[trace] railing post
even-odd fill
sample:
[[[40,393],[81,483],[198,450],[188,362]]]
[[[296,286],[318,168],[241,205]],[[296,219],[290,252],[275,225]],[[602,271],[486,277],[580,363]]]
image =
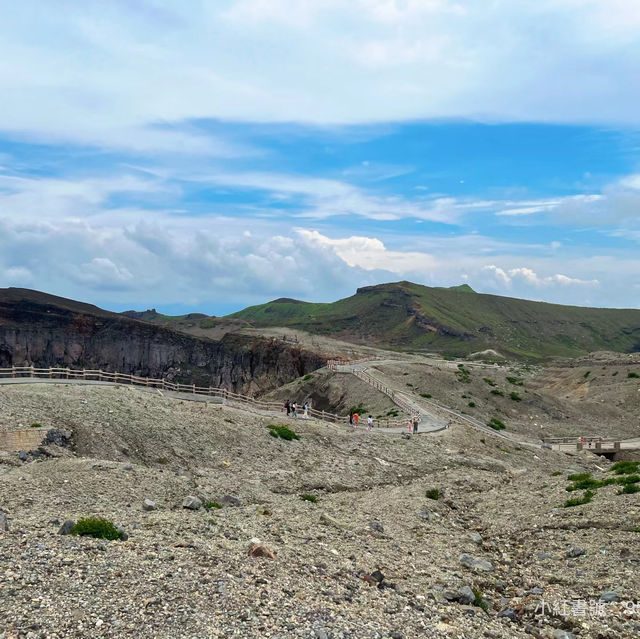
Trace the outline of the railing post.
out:
[[[16,366],[12,365],[12,378],[15,378],[15,367]]]
[[[52,371],[52,367],[49,367],[49,373],[48,375],[51,380],[53,374]]]
[[[33,363],[30,368],[30,376],[31,378],[35,377],[34,370],[34,368]]]

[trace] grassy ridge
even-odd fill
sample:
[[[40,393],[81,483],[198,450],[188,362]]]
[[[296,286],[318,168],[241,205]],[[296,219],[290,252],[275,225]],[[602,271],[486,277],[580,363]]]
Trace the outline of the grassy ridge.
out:
[[[228,317],[246,320],[257,326],[288,326],[319,334],[332,335],[401,350],[430,350],[456,355],[466,355],[475,351],[492,348],[509,355],[528,358],[542,358],[554,356],[579,356],[595,350],[609,350],[628,352],[640,350],[640,310],[587,308],[553,304],[475,293],[467,286],[448,289],[427,287],[407,282],[400,282],[359,289],[355,295],[332,303],[322,304],[283,299],[247,308]]]

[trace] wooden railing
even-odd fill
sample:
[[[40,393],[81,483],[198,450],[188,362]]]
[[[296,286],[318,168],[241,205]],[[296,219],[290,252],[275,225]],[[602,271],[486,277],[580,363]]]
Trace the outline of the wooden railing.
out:
[[[198,386],[194,384],[183,384],[162,379],[145,377],[122,373],[105,371],[94,369],[75,369],[58,367],[40,368],[32,366],[19,367],[13,366],[9,368],[0,368],[0,379],[13,378],[23,378],[84,381],[95,381],[104,383],[127,384],[143,386],[176,392],[220,398],[223,404],[238,406],[244,410],[259,413],[281,413],[285,411],[283,403],[271,401],[265,401],[236,393],[224,388]],[[308,408],[308,416],[335,423],[349,423],[349,416],[343,416],[320,410]],[[401,427],[405,425],[405,420],[381,418],[375,421],[375,426],[388,428]],[[301,405],[298,410],[298,416],[303,417],[303,411]]]

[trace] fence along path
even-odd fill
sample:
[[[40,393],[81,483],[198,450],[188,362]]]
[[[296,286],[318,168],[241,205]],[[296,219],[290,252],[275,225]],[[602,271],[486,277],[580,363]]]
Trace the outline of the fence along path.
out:
[[[183,384],[162,379],[152,378],[123,373],[89,369],[76,369],[56,367],[38,368],[32,366],[16,367],[0,368],[0,381],[8,382],[12,379],[26,381],[48,380],[61,382],[68,381],[107,384],[130,384],[174,392],[218,398],[223,404],[235,406],[255,413],[271,415],[283,413],[283,404],[279,402],[264,401],[236,393],[220,387],[204,387],[193,384]],[[309,408],[308,413],[310,417],[334,423],[349,423],[349,417]],[[386,428],[399,428],[406,425],[406,419],[378,419],[376,426]]]

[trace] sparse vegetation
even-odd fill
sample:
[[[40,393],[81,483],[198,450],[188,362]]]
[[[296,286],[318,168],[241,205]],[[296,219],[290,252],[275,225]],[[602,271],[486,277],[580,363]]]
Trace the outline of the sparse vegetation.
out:
[[[286,441],[299,440],[301,437],[288,427],[284,425],[275,425],[271,424],[266,427],[269,429],[269,433],[272,437],[279,438],[286,440]]]
[[[609,470],[614,473],[618,475],[629,474],[633,474],[638,472],[638,467],[640,464],[640,462],[634,461],[619,461],[614,464]]]
[[[511,400],[516,401],[522,401],[522,399],[520,395],[517,392],[513,391],[512,391],[509,396]]]
[[[586,490],[582,497],[569,499],[564,502],[564,507],[573,507],[586,504],[590,502],[593,498],[594,494],[591,490]]]
[[[203,508],[208,509],[222,509],[223,507],[219,502],[215,501],[205,501],[203,504]]]
[[[88,536],[100,539],[114,540],[118,540],[122,538],[123,534],[112,522],[105,518],[97,517],[80,518],[71,530],[71,535],[84,536]]]
[[[428,393],[421,393],[421,396],[425,398],[432,398],[432,394]]]
[[[503,430],[506,428],[505,424],[499,419],[494,417],[492,418],[491,418],[487,424],[488,426],[497,431]]]
[[[493,387],[497,386],[496,385],[496,382],[493,380],[489,378],[483,378],[483,381],[489,385]]]
[[[468,401],[468,406],[472,408],[474,408],[476,405],[474,401],[470,401],[469,403]]]
[[[471,379],[471,374],[469,370],[465,368],[463,364],[458,364],[458,369],[455,374],[459,381],[463,383],[470,383]]]
[[[562,475],[562,472],[560,471],[555,471],[551,473],[551,476],[558,476]]]
[[[40,428],[43,426],[40,423],[36,422],[35,422],[30,425],[31,428]]]
[[[637,373],[633,371],[629,371],[627,375],[628,378],[640,378],[640,374]]]
[[[439,489],[437,488],[433,488],[426,491],[426,497],[429,499],[435,500],[439,500],[441,498],[441,494]]]
[[[626,484],[618,494],[632,494],[640,492],[640,486],[636,483],[632,483],[634,484]]]
[[[585,379],[589,377],[591,373],[591,371],[587,371],[584,373],[584,377]]]
[[[500,396],[504,396],[504,392],[502,390],[495,388],[490,391],[491,394]]]
[[[487,601],[483,597],[481,591],[477,588],[471,588],[475,598],[473,605],[474,605],[480,608],[485,612],[487,612],[489,608]]]
[[[306,494],[306,493],[300,495],[301,500],[312,503],[316,504],[319,500],[317,496],[310,494]]]
[[[619,371],[616,371],[612,373],[613,378],[614,377],[618,375]]]
[[[523,386],[524,383],[522,379],[515,377],[509,376],[505,379],[510,383],[517,386]]]
[[[308,374],[303,377],[303,381],[307,381],[311,379],[313,376],[310,374]]]
[[[396,409],[390,409],[386,414],[387,417],[396,417],[399,415],[399,411]]]

